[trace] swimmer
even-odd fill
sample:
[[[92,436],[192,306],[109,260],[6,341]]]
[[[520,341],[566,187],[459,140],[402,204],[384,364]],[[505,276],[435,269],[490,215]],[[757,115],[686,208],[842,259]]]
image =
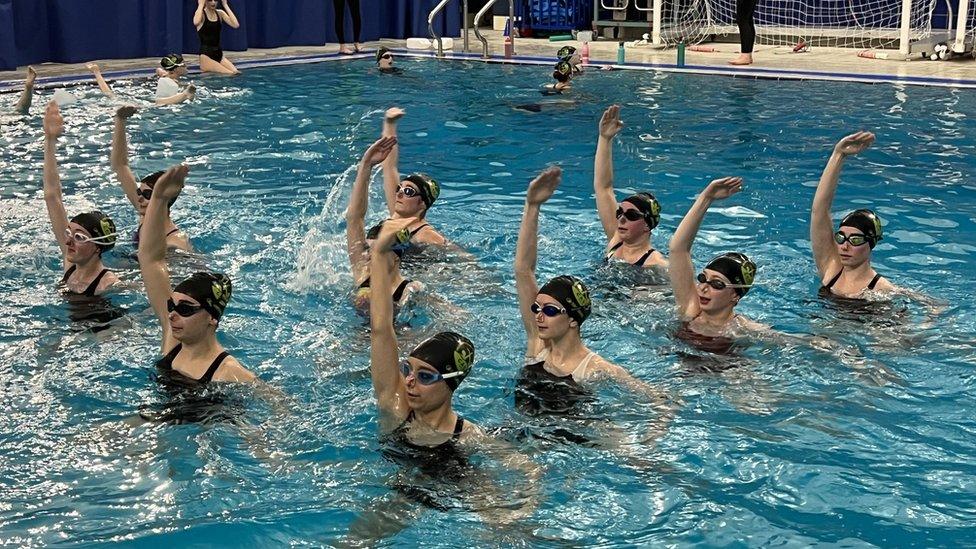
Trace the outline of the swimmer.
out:
[[[670,276],[678,314],[683,327],[678,336],[698,344],[701,338],[726,338],[738,335],[744,331],[763,332],[767,327],[734,313],[734,308],[750,289],[755,281],[756,265],[746,255],[734,252],[724,253],[712,259],[699,274],[695,275],[691,254],[691,249],[705,214],[713,201],[727,198],[741,191],[743,179],[736,177],[727,177],[714,180],[702,191],[676,230],[670,242]]]
[[[620,107],[614,104],[604,112],[599,124],[599,134],[594,165],[594,188],[599,216],[608,240],[605,256],[606,261],[615,260],[641,267],[667,267],[668,263],[662,254],[653,248],[651,242],[652,232],[660,220],[660,204],[650,192],[641,192],[630,196],[618,203],[615,196],[613,184],[614,178],[612,151],[614,138],[624,125],[620,120]]]
[[[386,74],[402,74],[404,70],[393,66],[394,61],[392,52],[387,47],[380,47],[376,53],[376,63],[380,72]]]
[[[110,87],[101,74],[99,65],[95,63],[88,63],[86,66],[93,74],[100,90],[106,96],[110,98],[115,98],[116,96],[115,92]]]
[[[545,95],[561,94],[565,91],[571,90],[570,82],[572,78],[573,70],[572,65],[567,61],[561,59],[556,65],[551,76],[556,80],[556,84],[546,85],[541,92]]]
[[[566,275],[555,277],[539,288],[535,275],[538,243],[538,222],[541,205],[551,197],[560,183],[562,170],[558,167],[549,167],[538,175],[529,185],[518,240],[515,261],[515,276],[520,312],[527,338],[526,359],[518,381],[520,385],[538,385],[541,380],[578,389],[582,384],[602,378],[608,378],[660,402],[666,400],[659,390],[632,377],[625,369],[610,362],[589,349],[582,342],[580,332],[582,324],[590,314],[592,306],[589,291],[578,278]]]
[[[440,184],[429,176],[422,173],[413,173],[401,180],[398,167],[399,159],[399,146],[395,140],[393,149],[383,162],[384,190],[391,219],[416,218],[407,228],[410,234],[410,242],[414,244],[435,245],[444,246],[449,244],[448,240],[426,220],[427,213],[440,194]],[[406,114],[402,109],[392,107],[385,112],[382,136],[396,138],[398,121]]]
[[[197,31],[200,42],[200,71],[205,72],[210,72],[223,75],[237,75],[241,73],[229,59],[224,56],[220,38],[222,23],[226,23],[230,27],[236,29],[240,27],[238,20],[229,5],[229,0],[221,0],[222,8],[218,9],[218,0],[198,0],[198,6],[193,17],[193,23]]]
[[[184,90],[180,89],[179,79],[187,74],[186,64],[182,55],[173,53],[163,57],[160,62],[160,67],[155,70],[159,77],[157,85],[155,102],[157,106],[170,105],[194,99],[196,90],[195,86],[191,83]]]
[[[189,166],[178,165],[170,168],[160,176],[154,188],[140,232],[139,263],[148,299],[162,327],[161,350],[163,357],[156,364],[160,370],[173,372],[199,384],[205,384],[211,381],[252,382],[257,377],[225,350],[217,340],[215,333],[232,293],[232,282],[226,275],[212,272],[196,272],[173,288],[165,256],[167,248],[165,234],[168,204],[177,198],[182,190]]]
[[[24,84],[24,89],[14,109],[17,114],[25,115],[29,114],[29,110],[32,103],[34,85],[37,75],[36,70],[32,67],[28,65],[27,74]]]
[[[871,146],[876,136],[869,132],[858,132],[842,138],[835,146],[822,175],[816,191],[811,211],[810,236],[815,263],[821,282],[820,295],[847,298],[861,298],[868,291],[892,292],[897,288],[871,267],[872,250],[883,237],[882,220],[870,209],[858,209],[845,216],[836,232],[834,232],[830,214],[841,170],[847,157],[858,154]]]
[[[156,182],[164,172],[160,171],[147,175],[139,183],[129,166],[128,149],[126,131],[126,120],[138,110],[132,106],[125,106],[117,109],[114,119],[111,154],[111,166],[126,196],[135,209],[140,218],[140,229],[143,222]],[[164,226],[167,248],[188,251],[192,251],[192,247],[187,236],[178,229],[170,217],[171,202],[167,205],[165,213]],[[139,242],[139,228],[135,234],[135,243],[138,248]]]
[[[354,300],[357,310],[364,312],[369,310],[371,294],[377,290],[373,284],[370,269],[371,246],[382,231],[382,228],[389,220],[373,228],[369,232],[365,231],[365,218],[368,206],[368,189],[372,169],[383,162],[396,147],[396,137],[381,137],[368,148],[360,161],[346,213],[346,222],[347,250],[353,277],[357,284]],[[388,294],[392,297],[391,302],[400,307],[407,302],[411,295],[423,288],[420,283],[402,278],[399,269],[398,257],[393,277],[393,285]],[[399,234],[400,241],[395,249],[397,255],[402,254],[403,246],[409,243],[410,235],[406,230]]]
[[[560,48],[557,53],[557,59],[567,61],[572,68],[572,73],[577,74],[582,73],[582,59],[580,54],[575,47],[567,45]]]
[[[45,138],[43,178],[44,197],[53,231],[60,248],[64,262],[64,273],[61,283],[67,293],[92,297],[103,294],[119,281],[118,276],[105,267],[102,261],[103,253],[113,248],[117,239],[116,227],[111,218],[97,210],[76,215],[69,220],[64,207],[57,161],[57,139],[64,133],[64,123],[56,102],[51,101],[46,108],[43,124]]]

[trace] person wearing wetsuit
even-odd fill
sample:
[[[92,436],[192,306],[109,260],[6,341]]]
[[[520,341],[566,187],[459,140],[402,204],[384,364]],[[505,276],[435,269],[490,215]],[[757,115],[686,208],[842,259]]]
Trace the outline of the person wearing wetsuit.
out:
[[[520,406],[525,413],[558,411],[559,405],[543,394],[543,388],[548,386],[557,399],[566,401],[565,409],[573,407],[571,401],[589,398],[580,387],[600,377],[609,377],[631,389],[657,400],[665,400],[660,391],[632,377],[625,369],[610,362],[589,349],[582,342],[580,333],[581,325],[591,313],[591,299],[588,290],[581,280],[571,276],[557,276],[539,288],[535,275],[538,243],[538,222],[541,205],[551,197],[560,183],[562,170],[558,167],[550,167],[543,171],[529,184],[519,233],[514,266],[519,309],[527,338],[526,360],[519,376],[517,395],[523,395],[525,401],[531,401],[536,393],[541,405]]]
[[[102,254],[114,247],[117,239],[116,227],[112,219],[99,211],[85,212],[68,219],[64,205],[57,161],[57,141],[64,131],[64,124],[57,103],[52,100],[46,108],[43,123],[45,137],[43,179],[44,197],[53,232],[60,248],[64,262],[64,274],[60,283],[66,292],[91,297],[103,294],[120,279],[106,267],[102,261]]]
[[[138,183],[135,175],[130,168],[129,161],[126,128],[126,120],[136,112],[136,107],[130,106],[125,106],[118,109],[114,117],[114,125],[111,148],[111,166],[126,196],[135,209],[140,219],[140,228],[145,216],[155,185],[159,178],[164,172],[158,171],[146,176]],[[170,209],[174,201],[168,203],[164,219],[166,243],[168,248],[189,251],[193,249],[188,238],[173,222],[170,216]],[[137,229],[134,238],[137,248],[139,241],[139,229]]]
[[[699,274],[695,275],[691,254],[692,245],[706,213],[713,201],[727,198],[739,192],[742,186],[742,179],[737,177],[727,177],[714,180],[703,190],[682,220],[673,236],[669,246],[670,258],[669,272],[678,316],[683,326],[677,335],[689,343],[705,350],[724,347],[723,340],[711,345],[707,343],[710,338],[732,338],[744,330],[763,331],[764,327],[734,312],[735,307],[753,285],[757,267],[746,255],[735,252],[724,253],[712,259]]]
[[[221,0],[222,8],[218,9],[218,0],[198,0],[198,6],[193,17],[193,23],[197,31],[200,42],[200,71],[205,72],[211,72],[226,75],[235,75],[240,73],[231,61],[225,57],[221,45],[220,37],[222,24],[225,23],[232,28],[237,29],[240,25],[229,4],[229,0]]]
[[[664,256],[654,248],[651,242],[652,232],[660,220],[661,207],[656,198],[649,192],[641,192],[630,196],[618,203],[614,191],[613,150],[613,140],[623,126],[620,120],[620,106],[612,105],[604,113],[599,124],[599,134],[594,163],[594,189],[599,216],[608,240],[604,259],[620,261],[640,267],[667,267],[668,263]]]
[[[822,175],[815,194],[811,211],[810,236],[814,259],[821,284],[820,295],[847,298],[859,298],[867,291],[891,292],[896,287],[871,268],[871,252],[882,237],[882,221],[872,210],[860,209],[846,215],[835,233],[830,215],[843,164],[847,157],[858,154],[871,146],[875,139],[874,133],[858,132],[842,138],[835,146]]]
[[[228,353],[217,340],[215,333],[232,293],[231,281],[226,275],[210,272],[196,272],[173,289],[166,260],[165,220],[169,201],[179,196],[189,169],[187,165],[178,165],[168,169],[157,181],[140,232],[139,263],[148,299],[162,327],[161,350],[164,357],[157,362],[157,370],[181,376],[190,382],[207,383],[214,381],[250,382],[256,379],[255,375],[242,366],[239,361]]]
[[[409,227],[412,244],[445,246],[451,243],[426,220],[427,213],[440,194],[440,185],[431,177],[422,173],[414,173],[401,180],[399,169],[399,146],[397,141],[391,152],[383,162],[384,191],[390,216],[394,219],[411,218],[416,219]],[[397,138],[398,121],[406,114],[402,109],[394,107],[387,110],[384,117],[382,136]]]
[[[384,161],[396,145],[396,137],[382,137],[371,145],[363,155],[358,167],[357,173],[346,212],[346,225],[347,247],[353,279],[358,283],[353,298],[356,311],[366,314],[369,310],[370,296],[376,291],[371,282],[370,263],[370,247],[380,233],[384,222],[373,227],[367,232],[365,228],[365,218],[368,207],[368,189],[372,169]],[[399,270],[399,257],[412,238],[410,232],[405,230],[398,233],[399,240],[394,250],[397,257],[393,287],[389,294],[396,306],[402,306],[413,293],[423,288],[419,282],[404,279]]]
[[[339,44],[339,53],[345,55],[351,55],[361,51],[360,36],[361,38],[362,19],[360,7],[360,0],[333,0],[334,11],[335,19],[334,20],[335,30]],[[350,50],[345,43],[344,25],[345,21],[345,6],[348,1],[353,24],[354,42],[354,50]]]

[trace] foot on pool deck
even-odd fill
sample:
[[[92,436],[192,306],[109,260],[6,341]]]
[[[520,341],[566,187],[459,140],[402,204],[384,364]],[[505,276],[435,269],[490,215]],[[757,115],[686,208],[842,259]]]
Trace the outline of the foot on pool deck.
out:
[[[750,65],[754,62],[751,54],[745,54],[743,53],[734,59],[727,62],[732,65]]]

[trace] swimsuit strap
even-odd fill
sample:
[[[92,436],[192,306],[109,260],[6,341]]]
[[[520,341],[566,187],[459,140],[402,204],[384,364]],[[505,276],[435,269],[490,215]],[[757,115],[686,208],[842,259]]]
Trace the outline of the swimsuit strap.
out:
[[[593,357],[597,356],[596,353],[591,351],[579,364],[575,370],[571,374],[574,380],[577,379],[583,380],[585,376],[586,369]],[[577,376],[577,372],[579,375]]]
[[[357,287],[360,289],[366,288],[370,288],[370,277],[368,277]]]
[[[464,422],[464,418],[458,414],[455,426],[451,440],[454,441],[458,440],[463,430]]]
[[[392,299],[394,303],[398,303],[403,296],[406,288],[412,281],[410,280],[403,280],[400,285],[396,288],[393,294]]]
[[[212,363],[206,372],[198,381],[204,384],[211,382],[213,377],[221,365],[224,360],[230,354],[226,351],[224,351],[218,355]]]
[[[639,260],[632,265],[636,266],[643,266],[646,261],[655,251],[653,247],[644,254],[638,259]]]
[[[61,284],[66,284],[71,275],[76,271],[78,265],[72,264],[65,272],[61,281]]]
[[[622,245],[622,241],[620,242],[619,242],[613,246],[606,252],[605,259],[606,262],[610,262],[608,261],[613,258],[615,251],[619,249]]]
[[[870,282],[867,287],[868,290],[874,290],[876,285],[878,282],[882,277],[881,273],[876,273],[875,277]]]
[[[526,366],[537,364],[543,364],[548,357],[549,353],[549,347],[545,347],[536,356],[532,357],[526,357],[524,362]]]
[[[410,236],[413,237],[423,229],[430,226],[428,223],[423,224],[417,228],[411,231],[410,232]]]
[[[166,233],[166,235],[167,237],[175,233],[176,233],[180,232],[178,228],[174,228],[174,229]]]
[[[838,281],[840,277],[843,272],[843,268],[823,287],[828,290],[832,288],[834,284]]]
[[[159,366],[169,370],[173,370],[172,365],[176,357],[180,352],[182,348],[182,343],[179,343],[164,356],[157,364]]]
[[[101,280],[108,271],[107,267],[103,269],[88,286],[82,294],[89,297],[95,297],[95,292]]]

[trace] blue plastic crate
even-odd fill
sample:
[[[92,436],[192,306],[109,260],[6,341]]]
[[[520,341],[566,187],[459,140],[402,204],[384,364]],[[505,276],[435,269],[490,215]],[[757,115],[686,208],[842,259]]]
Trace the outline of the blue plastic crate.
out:
[[[564,31],[590,29],[593,13],[593,0],[524,0],[519,3],[519,14],[524,25],[536,31]]]

